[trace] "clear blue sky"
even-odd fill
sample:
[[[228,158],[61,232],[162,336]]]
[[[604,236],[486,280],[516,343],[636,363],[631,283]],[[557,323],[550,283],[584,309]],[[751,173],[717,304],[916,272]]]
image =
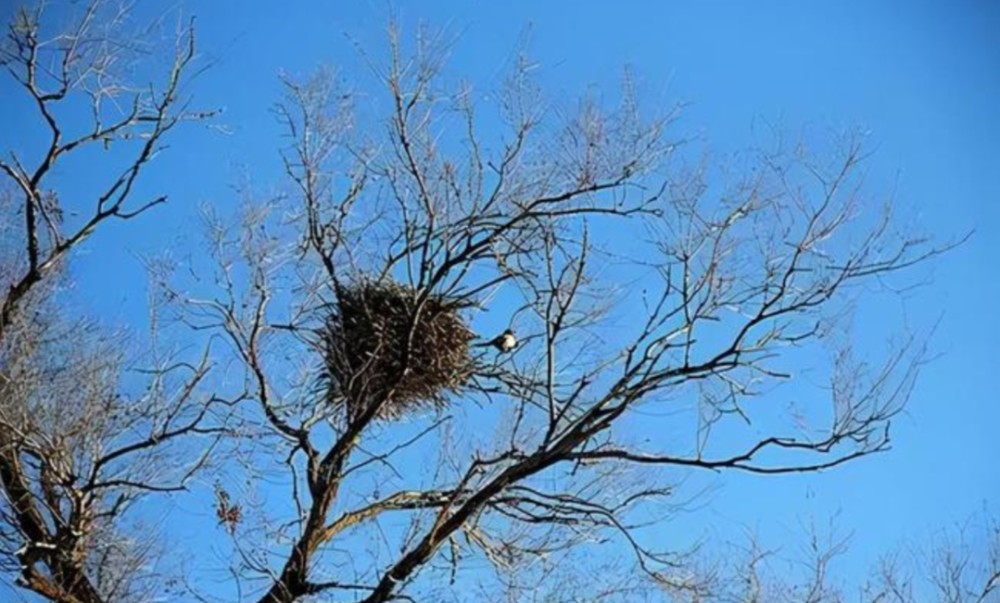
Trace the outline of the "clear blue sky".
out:
[[[110,229],[89,245],[87,261],[79,264],[80,291],[96,309],[130,322],[141,320],[145,291],[135,254],[150,252],[194,228],[197,203],[233,204],[228,186],[246,168],[263,188],[281,185],[276,152],[278,129],[269,110],[279,92],[276,75],[282,70],[301,75],[326,62],[348,77],[365,74],[350,40],[377,47],[387,13],[395,12],[406,28],[420,21],[454,32],[458,38],[450,65],[483,89],[495,85],[520,37],[530,25],[530,50],[541,65],[541,79],[550,94],[576,94],[589,86],[615,88],[623,64],[630,64],[654,101],[689,103],[677,128],[706,142],[710,150],[722,154],[753,143],[753,125],[767,119],[791,129],[862,126],[872,134],[869,191],[894,193],[902,217],[943,240],[976,229],[970,242],[937,262],[931,283],[905,299],[882,303],[863,317],[873,327],[902,316],[921,329],[942,318],[932,346],[941,355],[924,370],[905,415],[895,422],[893,451],[818,475],[761,477],[731,475],[698,478],[714,488],[685,522],[685,537],[704,532],[735,539],[746,525],[777,541],[799,531],[801,523],[839,513],[841,527],[854,531],[854,551],[842,567],[859,572],[874,556],[911,537],[921,538],[987,507],[995,514],[1000,506],[1000,399],[992,380],[1000,370],[996,342],[1000,341],[1000,278],[1000,3],[988,1],[866,0],[547,2],[520,0],[481,3],[435,0],[416,2],[267,2],[182,0],[183,11],[197,15],[201,52],[215,63],[191,89],[202,105],[224,107],[229,136],[192,129],[174,139],[143,186],[171,194],[172,204],[139,224]],[[4,148],[25,137],[22,121],[8,118],[0,136]],[[80,176],[67,170],[59,175],[69,182]]]

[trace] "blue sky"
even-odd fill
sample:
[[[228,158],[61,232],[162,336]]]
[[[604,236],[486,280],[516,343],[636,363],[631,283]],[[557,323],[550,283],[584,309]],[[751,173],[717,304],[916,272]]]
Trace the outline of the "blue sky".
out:
[[[931,347],[940,355],[924,370],[905,415],[895,422],[893,451],[817,475],[759,477],[731,474],[696,478],[711,490],[685,520],[684,539],[700,534],[737,539],[747,525],[775,542],[799,534],[803,523],[837,514],[842,527],[853,532],[854,549],[842,568],[857,575],[880,552],[958,522],[986,506],[996,515],[1000,491],[995,459],[1000,458],[1000,401],[991,379],[1000,369],[995,343],[1000,340],[1000,321],[995,314],[1000,296],[1000,177],[1000,4],[986,1],[856,0],[722,2],[718,1],[550,2],[517,1],[482,3],[436,0],[416,2],[252,2],[184,0],[181,10],[197,16],[201,51],[214,65],[190,89],[202,106],[224,106],[229,135],[192,128],[175,138],[142,186],[170,193],[173,204],[140,223],[113,227],[88,246],[86,261],[79,262],[79,293],[93,309],[131,323],[141,320],[145,291],[136,255],[194,238],[197,204],[232,204],[236,198],[227,187],[245,170],[261,188],[281,186],[277,126],[269,110],[279,94],[278,72],[303,75],[322,63],[334,66],[347,78],[367,78],[355,45],[379,51],[386,15],[397,14],[405,30],[421,20],[456,34],[450,66],[483,90],[497,85],[517,44],[526,34],[549,95],[575,95],[586,89],[615,89],[624,64],[632,65],[649,103],[687,103],[677,131],[696,138],[719,157],[753,144],[760,123],[776,123],[789,130],[860,127],[869,132],[868,190],[893,197],[904,221],[945,241],[975,229],[972,240],[935,263],[930,283],[902,299],[879,299],[860,312],[861,330],[901,319],[921,330],[941,319]],[[0,131],[1,146],[21,145],[31,131],[20,117]],[[87,179],[67,167],[58,175],[69,183]]]

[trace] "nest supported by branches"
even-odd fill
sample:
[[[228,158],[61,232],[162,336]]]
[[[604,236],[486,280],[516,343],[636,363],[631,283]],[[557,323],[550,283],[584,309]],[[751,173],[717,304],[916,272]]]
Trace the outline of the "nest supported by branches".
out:
[[[325,369],[322,382],[328,402],[344,407],[351,421],[375,404],[380,405],[375,417],[382,419],[396,419],[407,413],[430,408],[441,408],[446,404],[447,394],[458,390],[470,379],[473,364],[470,355],[471,332],[460,317],[458,304],[443,297],[430,296],[420,301],[417,290],[395,283],[363,283],[338,288],[337,301],[328,317],[322,334]]]

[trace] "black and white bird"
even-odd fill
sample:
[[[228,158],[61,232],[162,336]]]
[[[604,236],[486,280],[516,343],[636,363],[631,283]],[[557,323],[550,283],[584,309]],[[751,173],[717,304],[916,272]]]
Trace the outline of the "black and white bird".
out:
[[[510,352],[517,346],[518,342],[516,337],[512,330],[508,328],[502,333],[490,341],[479,345],[482,347],[493,347],[503,353]]]

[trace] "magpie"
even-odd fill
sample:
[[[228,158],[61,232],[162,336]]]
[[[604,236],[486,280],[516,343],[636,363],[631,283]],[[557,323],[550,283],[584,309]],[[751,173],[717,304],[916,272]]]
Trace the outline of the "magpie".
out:
[[[512,330],[508,328],[501,334],[489,342],[478,344],[479,347],[494,347],[500,352],[504,353],[512,351],[516,347],[518,343],[517,339]]]

